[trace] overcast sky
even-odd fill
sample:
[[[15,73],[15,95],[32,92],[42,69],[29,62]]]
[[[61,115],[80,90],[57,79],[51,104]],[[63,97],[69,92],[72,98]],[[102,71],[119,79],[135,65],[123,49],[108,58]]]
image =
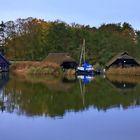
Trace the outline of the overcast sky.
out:
[[[0,0],[0,20],[8,21],[9,20],[14,20],[18,18],[36,17],[39,18],[47,20],[51,20],[51,21],[59,19],[68,23],[72,23],[75,22],[81,24],[89,25],[97,27],[103,23],[113,23],[124,22],[128,22],[136,29],[140,29],[140,0]]]

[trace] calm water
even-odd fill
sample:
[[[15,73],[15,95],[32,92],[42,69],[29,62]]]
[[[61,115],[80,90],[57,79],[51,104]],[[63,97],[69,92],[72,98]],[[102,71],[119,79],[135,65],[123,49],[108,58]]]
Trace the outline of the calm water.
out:
[[[0,140],[94,140],[140,140],[140,77],[99,77],[95,77],[89,80],[85,79],[84,80],[80,80],[74,77],[61,78],[43,77],[42,78],[36,77],[24,77],[10,76],[6,75],[0,75]]]

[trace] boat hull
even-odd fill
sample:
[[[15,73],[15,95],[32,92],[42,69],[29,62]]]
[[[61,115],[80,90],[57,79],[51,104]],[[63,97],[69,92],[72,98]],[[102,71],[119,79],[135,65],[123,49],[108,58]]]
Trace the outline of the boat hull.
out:
[[[87,71],[85,70],[86,71],[78,70],[76,72],[77,75],[94,75],[94,71],[92,70]]]

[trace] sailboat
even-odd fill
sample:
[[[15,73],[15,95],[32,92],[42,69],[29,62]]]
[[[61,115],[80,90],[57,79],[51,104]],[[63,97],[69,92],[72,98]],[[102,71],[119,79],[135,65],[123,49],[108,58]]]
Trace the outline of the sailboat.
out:
[[[78,75],[93,75],[94,73],[94,69],[92,65],[87,63],[86,61],[85,54],[85,39],[83,39],[83,43],[81,51],[80,59],[79,66],[78,66],[76,71]],[[82,61],[83,59],[83,63],[82,65]]]

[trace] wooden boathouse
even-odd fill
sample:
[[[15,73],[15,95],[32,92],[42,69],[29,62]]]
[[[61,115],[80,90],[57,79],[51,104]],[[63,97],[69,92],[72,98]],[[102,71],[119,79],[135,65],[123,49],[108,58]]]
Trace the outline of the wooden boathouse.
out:
[[[119,68],[130,67],[136,67],[140,66],[139,62],[134,58],[127,53],[129,52],[123,52],[118,54],[110,60],[106,65],[107,70],[108,69],[112,67],[114,68],[121,67]]]
[[[10,63],[1,53],[0,55],[0,72],[8,72],[9,70]]]
[[[75,60],[75,59],[70,56],[69,53],[49,53],[46,59],[44,60],[50,63],[52,63],[56,64],[65,69],[76,69],[78,65],[78,64]]]

